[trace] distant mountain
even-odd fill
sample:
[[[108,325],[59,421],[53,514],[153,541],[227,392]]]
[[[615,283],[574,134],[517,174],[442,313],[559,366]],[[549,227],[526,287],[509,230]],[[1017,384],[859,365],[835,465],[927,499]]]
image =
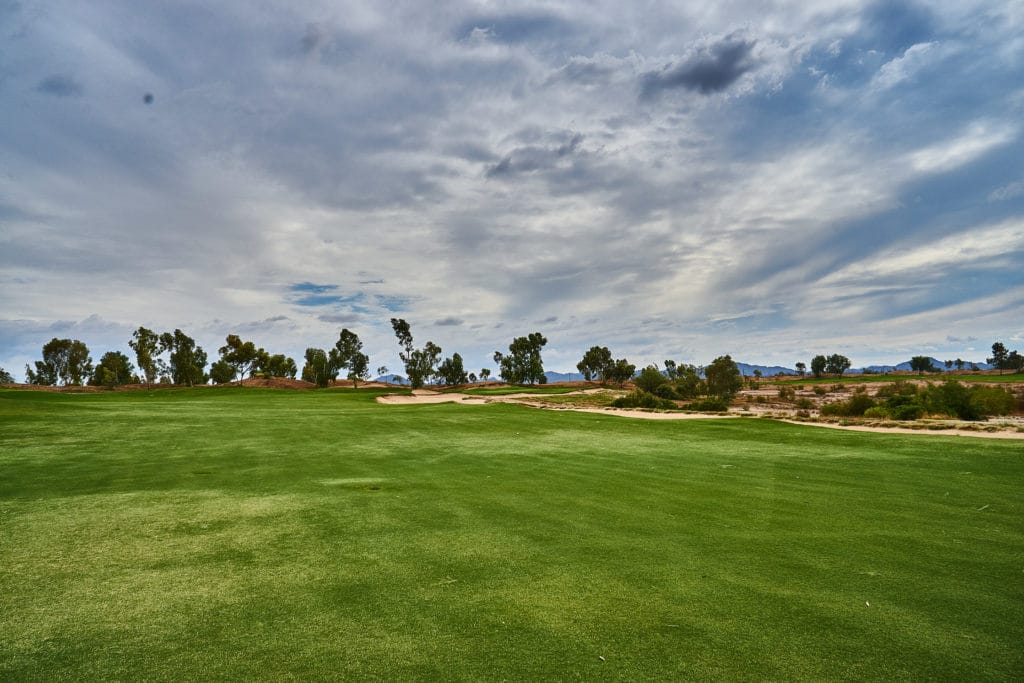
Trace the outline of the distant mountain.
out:
[[[386,383],[403,385],[408,383],[403,377],[393,374],[389,374],[387,375],[382,375],[372,380],[372,381]]]
[[[859,369],[852,369],[848,371],[851,374],[857,374],[866,371],[881,374],[897,371],[912,371],[910,360],[894,365],[874,365]],[[987,363],[971,361],[964,361],[963,370],[969,370],[973,367],[977,367],[980,370],[988,370],[995,367]],[[942,372],[953,371],[958,371],[955,365],[947,369],[944,362],[934,358],[930,358],[933,367]]]
[[[584,376],[580,373],[562,373],[551,371],[547,371],[544,373],[548,383],[561,382],[569,382],[584,381]]]
[[[797,371],[795,369],[778,366],[771,366],[755,365],[738,362],[736,364],[743,376],[754,376],[754,370],[760,371],[762,377],[766,378],[774,376],[778,374],[791,375],[796,375]]]

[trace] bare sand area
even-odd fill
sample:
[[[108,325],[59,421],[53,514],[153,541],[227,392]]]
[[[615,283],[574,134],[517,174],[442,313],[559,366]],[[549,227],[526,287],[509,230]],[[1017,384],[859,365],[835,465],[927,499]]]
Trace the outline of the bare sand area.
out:
[[[441,393],[428,390],[415,390],[412,395],[379,396],[376,400],[381,403],[392,405],[412,405],[421,404],[456,403],[467,405],[481,405],[497,402],[511,402],[542,409],[581,412],[636,419],[659,420],[735,419],[753,416],[736,413],[718,414],[679,412],[661,412],[625,409],[560,406],[555,407],[530,400],[538,397],[534,394],[525,393],[483,397],[459,393]],[[791,424],[854,431],[901,434],[958,436],[1024,440],[1024,433],[1017,431],[977,431],[953,428],[945,429],[919,429],[862,425],[841,425],[836,423],[789,420],[782,418],[769,418]],[[585,390],[561,395],[586,394],[594,390]]]

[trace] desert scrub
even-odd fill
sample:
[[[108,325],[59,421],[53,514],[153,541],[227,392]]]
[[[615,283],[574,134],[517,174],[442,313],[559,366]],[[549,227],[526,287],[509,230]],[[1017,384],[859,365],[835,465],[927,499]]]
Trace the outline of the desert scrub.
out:
[[[679,408],[673,401],[661,398],[643,390],[638,389],[625,396],[622,396],[612,401],[611,406],[617,408],[637,408],[657,410],[675,410]]]

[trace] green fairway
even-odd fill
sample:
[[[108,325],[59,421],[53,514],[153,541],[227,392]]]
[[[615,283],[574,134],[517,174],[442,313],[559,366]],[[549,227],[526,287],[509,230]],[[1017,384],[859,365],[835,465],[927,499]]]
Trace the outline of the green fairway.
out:
[[[0,680],[481,680],[1021,680],[1024,676],[1024,441],[845,432],[755,420],[648,421],[503,404],[380,406],[373,390],[296,392],[229,388],[99,393],[86,395],[0,390]]]

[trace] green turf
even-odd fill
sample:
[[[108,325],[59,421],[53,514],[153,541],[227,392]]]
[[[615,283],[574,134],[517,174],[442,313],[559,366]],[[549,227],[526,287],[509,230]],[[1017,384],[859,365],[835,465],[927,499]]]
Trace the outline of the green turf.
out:
[[[843,432],[756,420],[649,421],[503,405],[379,406],[368,392],[223,389],[69,395],[0,390],[0,680],[612,680],[1021,680],[1024,676],[1024,449],[1019,441]]]

